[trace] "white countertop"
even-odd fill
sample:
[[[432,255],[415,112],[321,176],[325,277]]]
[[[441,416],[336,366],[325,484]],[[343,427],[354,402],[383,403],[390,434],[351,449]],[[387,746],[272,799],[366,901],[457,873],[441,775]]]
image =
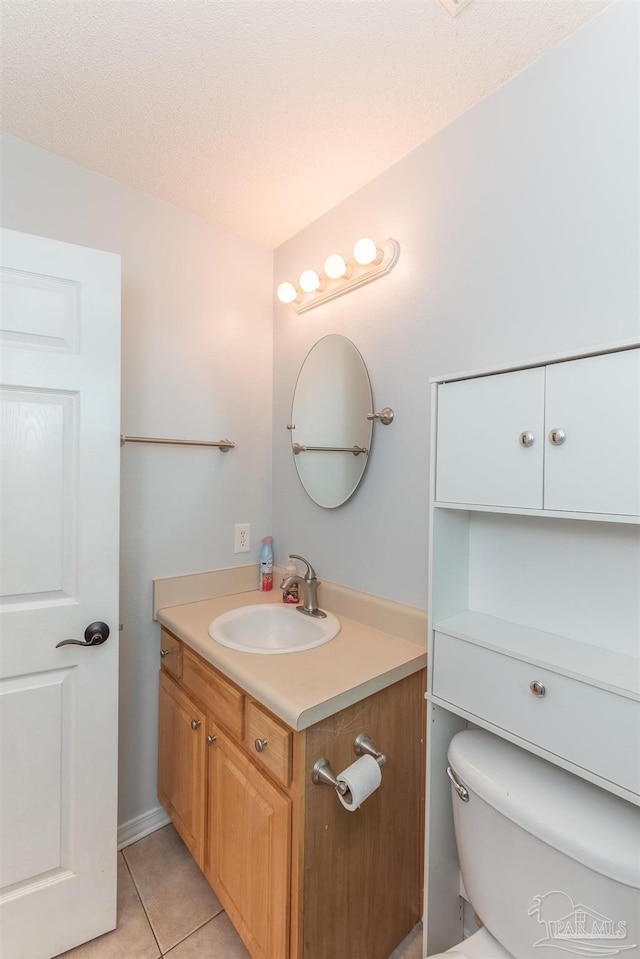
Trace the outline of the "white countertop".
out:
[[[265,706],[294,730],[302,730],[426,667],[426,648],[340,615],[341,631],[333,640],[319,647],[302,652],[272,655],[246,653],[223,647],[208,635],[209,623],[219,615],[237,607],[255,604],[281,602],[279,590],[267,594],[256,590],[182,605],[162,608],[157,611],[157,620],[212,665]]]

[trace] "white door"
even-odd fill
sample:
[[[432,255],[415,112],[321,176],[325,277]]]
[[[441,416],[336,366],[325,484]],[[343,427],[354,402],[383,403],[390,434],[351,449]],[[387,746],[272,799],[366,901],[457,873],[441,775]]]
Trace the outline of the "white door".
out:
[[[548,366],[546,381],[546,417],[545,486],[544,505],[546,509],[633,515],[640,514],[640,348]],[[553,430],[561,430],[564,435],[555,435],[556,443],[551,440]]]
[[[45,959],[116,926],[116,842],[119,476],[120,257],[7,230],[1,230],[2,317],[0,321],[0,408],[2,412],[0,610],[0,955],[6,959]],[[99,620],[112,631],[104,644],[56,646],[68,638],[83,641],[86,626]]]
[[[537,368],[442,384],[438,387],[437,398],[436,501],[443,502],[528,508],[541,508],[544,440],[544,368]]]

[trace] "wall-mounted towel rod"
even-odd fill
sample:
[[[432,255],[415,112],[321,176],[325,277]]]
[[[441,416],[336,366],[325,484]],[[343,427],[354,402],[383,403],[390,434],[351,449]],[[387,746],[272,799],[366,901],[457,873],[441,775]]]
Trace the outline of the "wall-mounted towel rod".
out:
[[[170,445],[189,446],[212,447],[218,448],[222,452],[227,452],[235,447],[235,443],[225,438],[218,441],[185,440],[168,438],[160,438],[129,436],[121,433],[120,440],[121,446],[127,443],[144,443]]]
[[[329,452],[349,452],[356,456],[360,454],[368,454],[368,449],[366,448],[356,446],[350,447],[307,446],[297,443],[292,444],[293,453],[297,455],[302,452],[316,451]]]

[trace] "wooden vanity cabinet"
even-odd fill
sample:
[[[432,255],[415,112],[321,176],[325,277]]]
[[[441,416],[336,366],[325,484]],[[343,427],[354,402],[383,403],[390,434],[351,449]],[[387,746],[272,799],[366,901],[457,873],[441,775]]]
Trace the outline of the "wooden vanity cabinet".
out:
[[[424,793],[425,670],[419,671],[301,732],[294,731],[163,629],[162,648],[169,648],[165,637],[179,643],[183,669],[178,682],[168,675],[162,662],[160,697],[159,796],[254,959],[386,959],[419,920],[422,912],[422,868]],[[332,787],[312,785],[311,771],[315,761],[326,756],[336,773],[354,762],[353,739],[364,731],[387,756],[381,787],[354,813],[343,809]]]

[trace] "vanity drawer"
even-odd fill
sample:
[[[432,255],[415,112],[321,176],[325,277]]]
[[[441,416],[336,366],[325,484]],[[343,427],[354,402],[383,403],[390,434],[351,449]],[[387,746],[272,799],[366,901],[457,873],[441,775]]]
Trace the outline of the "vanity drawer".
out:
[[[262,708],[257,703],[250,701],[247,707],[246,744],[253,758],[266,769],[281,783],[288,787],[291,781],[292,734],[290,730]]]
[[[433,695],[470,714],[509,732],[635,793],[640,793],[640,703],[621,695],[456,638],[436,632],[433,673]],[[530,687],[535,682],[542,684],[544,695],[536,695]]]
[[[182,683],[210,713],[236,737],[242,740],[244,713],[244,695],[210,666],[199,660],[189,648],[185,648],[183,654],[183,666]]]
[[[173,676],[178,679],[182,676],[182,644],[179,640],[162,627],[161,632],[160,654],[162,666]]]

